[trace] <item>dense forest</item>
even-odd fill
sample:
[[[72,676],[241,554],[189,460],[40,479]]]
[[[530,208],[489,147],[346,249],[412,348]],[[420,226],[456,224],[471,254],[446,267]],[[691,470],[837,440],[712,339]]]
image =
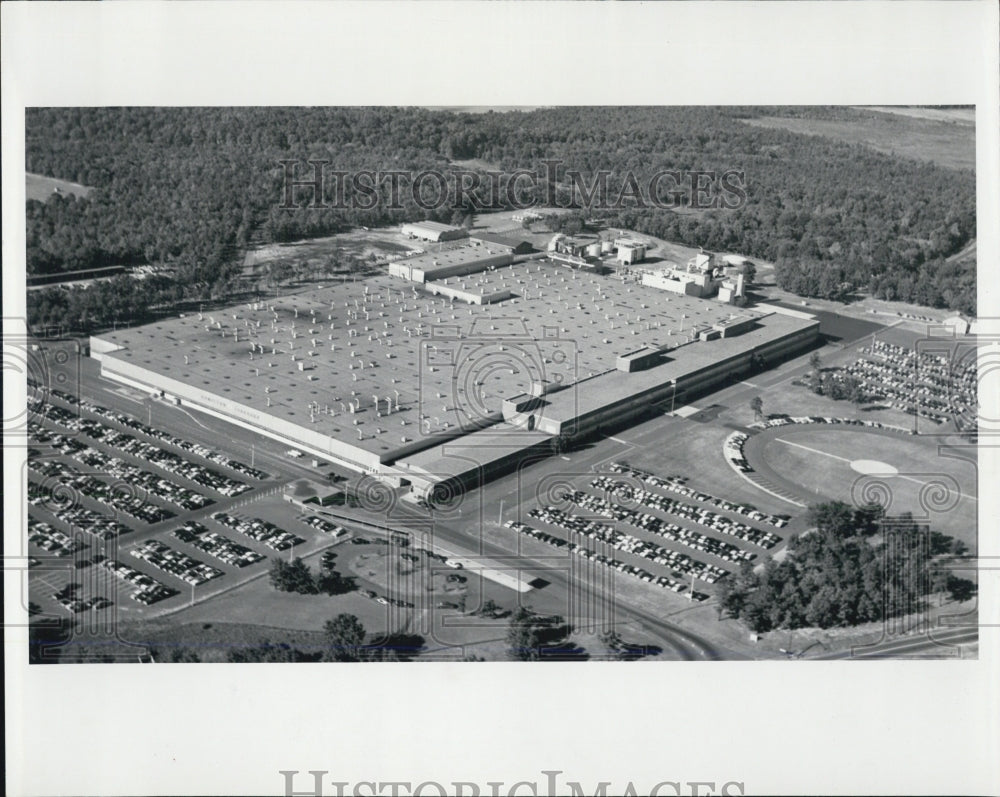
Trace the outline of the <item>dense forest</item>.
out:
[[[816,531],[790,539],[788,554],[781,562],[770,560],[758,573],[747,563],[738,573],[720,583],[719,600],[720,613],[743,620],[755,632],[806,627],[830,628],[878,621],[920,610],[931,592],[948,591],[953,599],[966,600],[976,591],[970,580],[956,577],[934,562],[939,558],[966,552],[962,542],[918,525],[906,516],[886,520],[879,506],[854,508],[841,501],[810,506],[810,521],[816,525]]]
[[[325,160],[329,196],[335,195],[334,172],[448,170],[455,161],[485,169],[541,171],[544,159],[559,159],[562,170],[578,170],[586,180],[598,169],[610,170],[609,195],[616,198],[629,172],[644,186],[654,173],[665,170],[739,171],[745,175],[746,202],[736,209],[692,209],[690,189],[680,189],[678,209],[643,206],[627,198],[605,214],[615,223],[685,244],[741,253],[775,262],[778,285],[802,295],[844,299],[857,292],[975,313],[975,263],[944,262],[975,238],[975,173],[884,155],[864,146],[744,124],[740,119],[774,113],[849,115],[847,109],[661,108],[560,108],[477,114],[407,108],[259,108],[121,108],[29,109],[26,115],[26,171],[81,183],[94,189],[87,198],[58,195],[27,203],[27,273],[43,274],[108,265],[165,265],[173,269],[173,285],[142,288],[149,303],[163,301],[175,292],[186,297],[225,293],[249,244],[324,236],[359,225],[374,226],[427,217],[449,222],[468,213],[470,201],[425,212],[405,190],[396,204],[389,201],[387,182],[378,187],[379,200],[343,208],[285,209],[281,160]],[[53,290],[31,292],[34,315],[52,316]],[[475,193],[486,204],[495,204],[484,187]]]

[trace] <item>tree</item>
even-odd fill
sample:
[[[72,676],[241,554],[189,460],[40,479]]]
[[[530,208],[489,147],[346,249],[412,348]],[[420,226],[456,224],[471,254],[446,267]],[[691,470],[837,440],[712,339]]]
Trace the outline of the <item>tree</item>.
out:
[[[438,166],[442,155],[531,169],[538,159],[570,153],[579,165],[601,163],[615,173],[607,192],[614,197],[630,170],[643,184],[660,169],[687,169],[694,158],[704,169],[725,170],[727,152],[740,151],[756,178],[743,187],[743,201],[736,213],[682,217],[666,208],[622,208],[608,223],[689,245],[741,252],[755,259],[774,261],[778,285],[803,295],[842,295],[845,285],[861,286],[878,295],[975,312],[976,256],[949,259],[972,241],[976,231],[975,174],[844,146],[835,141],[746,126],[737,118],[775,112],[741,108],[628,108],[612,121],[600,109],[550,108],[523,114],[460,115],[414,108],[236,108],[224,110],[201,108],[32,108],[25,113],[25,161],[30,171],[85,183],[96,189],[85,198],[66,195],[26,203],[26,257],[30,275],[121,263],[162,264],[177,269],[176,283],[187,286],[224,284],[223,273],[240,265],[246,246],[330,235],[350,226],[392,225],[426,216],[407,191],[399,206],[377,201],[372,208],[306,208],[313,192],[306,185],[296,192],[297,213],[278,207],[284,191],[273,166],[278,158],[303,159],[302,141],[311,141],[331,162],[328,172],[357,170],[359,163],[397,162],[412,173]],[[781,112],[806,118],[858,120],[859,110],[816,108]],[[491,202],[486,184],[472,192],[478,201]],[[800,178],[818,162],[825,165],[808,183]],[[690,204],[690,192],[680,190],[675,204]],[[310,170],[302,163],[294,178],[308,180]],[[328,201],[333,198],[332,175],[326,184]]]
[[[721,581],[717,589],[717,595],[718,605],[717,609],[719,618],[732,617],[737,618],[741,615],[745,602],[746,597],[744,593],[734,582],[734,578],[726,578]]]
[[[864,536],[869,536],[877,533],[880,529],[885,516],[885,507],[880,504],[874,503],[864,505],[855,509],[853,513],[852,526],[855,533]]]
[[[279,591],[292,592],[303,594],[314,594],[318,591],[316,581],[309,567],[303,562],[301,558],[297,557],[290,564],[280,559],[273,560],[270,571],[270,579],[273,587]]]
[[[646,655],[646,650],[640,647],[636,647],[630,646],[614,629],[600,633],[599,638],[602,644],[606,646],[610,654],[614,659],[619,661],[634,660]]]
[[[842,381],[831,375],[824,375],[823,381],[824,387],[824,391],[833,399],[838,401],[846,398],[848,394],[845,386]]]
[[[329,595],[339,595],[354,591],[358,588],[354,577],[344,576],[337,571],[332,569],[328,569],[318,576],[316,580],[317,590]]]
[[[963,602],[968,600],[974,596],[976,592],[976,586],[973,581],[966,579],[949,575],[946,586],[948,592],[952,600],[959,602]]]
[[[855,521],[855,513],[849,505],[841,501],[835,501],[826,503],[811,505],[808,511],[808,518],[810,523],[815,525],[820,533],[836,536],[847,536],[853,532]]]
[[[755,396],[751,399],[750,406],[754,412],[756,421],[762,420],[763,416],[763,402],[761,396]]]
[[[324,624],[324,633],[328,645],[328,649],[325,659],[335,661],[361,661],[367,634],[364,626],[356,616],[352,614],[341,613]]]
[[[891,527],[887,528],[882,507],[870,506],[854,509],[841,501],[810,506],[809,515],[818,532],[789,538],[788,555],[779,563],[769,561],[757,572],[747,563],[719,585],[720,617],[726,612],[757,632],[780,628],[851,626],[913,611],[925,596],[951,586],[939,573],[933,557],[950,549],[950,539],[917,524],[905,514],[893,518]],[[872,533],[876,528],[893,539],[872,541]],[[957,585],[959,599],[969,596],[968,585]],[[925,545],[927,532],[933,537],[930,549]]]
[[[197,663],[201,662],[200,656],[194,651],[185,647],[175,647],[170,650],[164,660],[170,663]]]
[[[507,635],[508,651],[514,659],[522,661],[539,661],[542,639],[536,616],[532,611],[520,606],[513,614],[509,622]]]
[[[809,364],[812,371],[818,373],[821,369],[821,360],[818,351],[813,351],[809,358]]]
[[[856,405],[864,402],[865,398],[864,394],[862,390],[860,381],[852,374],[846,374],[844,378],[844,392],[847,400]]]
[[[291,663],[311,661],[315,659],[314,655],[306,654],[291,646],[286,643],[273,644],[269,640],[265,640],[255,646],[231,648],[227,653],[227,661],[231,663]]]
[[[502,611],[501,606],[491,599],[487,599],[483,603],[479,613],[481,616],[488,617],[495,617]]]

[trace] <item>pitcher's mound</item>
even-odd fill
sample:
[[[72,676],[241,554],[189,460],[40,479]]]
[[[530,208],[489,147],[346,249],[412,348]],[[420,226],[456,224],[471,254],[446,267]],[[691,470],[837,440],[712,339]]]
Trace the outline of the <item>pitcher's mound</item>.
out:
[[[855,471],[864,475],[883,476],[890,477],[898,474],[898,469],[887,463],[875,460],[860,459],[851,461],[850,467]]]

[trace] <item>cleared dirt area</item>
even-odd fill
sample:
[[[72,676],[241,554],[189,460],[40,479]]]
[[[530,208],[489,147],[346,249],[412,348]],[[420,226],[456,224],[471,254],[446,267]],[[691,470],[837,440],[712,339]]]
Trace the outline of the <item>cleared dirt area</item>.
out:
[[[497,164],[491,163],[481,159],[476,158],[461,160],[454,160],[449,163],[456,168],[479,171],[495,171],[499,168]]]
[[[800,134],[826,137],[852,144],[864,144],[882,153],[934,163],[945,168],[975,170],[975,130],[973,126],[885,113],[859,113],[856,121],[828,120],[791,117],[761,117],[742,120],[747,124],[763,128],[781,129]]]
[[[352,257],[364,259],[382,259],[388,256],[397,256],[420,251],[420,243],[408,240],[396,230],[388,229],[365,230],[360,229],[332,236],[288,243],[275,243],[262,246],[247,253],[243,266],[254,267],[285,259],[293,259],[306,261],[319,260],[326,262],[327,258]]]
[[[86,197],[93,189],[83,185],[67,181],[35,174],[26,173],[26,199],[44,202],[55,193],[82,197]]]

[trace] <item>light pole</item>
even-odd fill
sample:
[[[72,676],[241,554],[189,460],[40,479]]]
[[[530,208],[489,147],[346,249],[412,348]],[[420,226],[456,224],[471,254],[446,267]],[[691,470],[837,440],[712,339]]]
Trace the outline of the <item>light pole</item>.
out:
[[[502,497],[500,500],[498,518],[498,525],[502,525],[502,516],[504,499]]]
[[[676,394],[676,378],[670,381],[673,387],[671,399],[671,415],[673,415],[674,411],[675,400]]]

